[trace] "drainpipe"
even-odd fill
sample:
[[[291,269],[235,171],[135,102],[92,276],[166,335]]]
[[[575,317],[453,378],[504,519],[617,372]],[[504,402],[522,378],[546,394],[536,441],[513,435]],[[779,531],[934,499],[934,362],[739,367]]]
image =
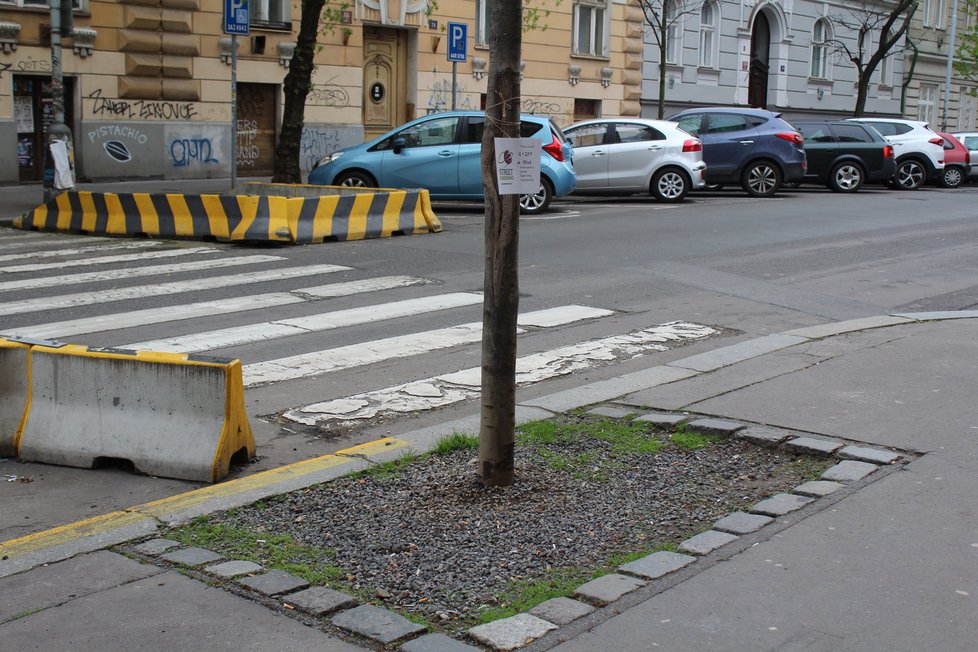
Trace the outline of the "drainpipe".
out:
[[[903,83],[901,93],[900,115],[905,117],[905,110],[907,90],[912,80],[915,67],[919,54],[919,48],[908,35],[907,42],[914,51],[911,60],[911,64]]]

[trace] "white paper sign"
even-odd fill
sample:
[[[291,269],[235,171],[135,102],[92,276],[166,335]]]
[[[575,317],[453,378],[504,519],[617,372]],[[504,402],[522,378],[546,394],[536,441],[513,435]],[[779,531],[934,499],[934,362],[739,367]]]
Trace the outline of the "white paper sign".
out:
[[[55,169],[54,187],[61,190],[72,189],[74,185],[73,171],[72,167],[71,158],[66,141],[58,139],[51,142],[50,147],[53,157]]]
[[[540,142],[533,138],[495,138],[496,168],[498,189],[500,194],[521,194],[536,193],[540,187]]]

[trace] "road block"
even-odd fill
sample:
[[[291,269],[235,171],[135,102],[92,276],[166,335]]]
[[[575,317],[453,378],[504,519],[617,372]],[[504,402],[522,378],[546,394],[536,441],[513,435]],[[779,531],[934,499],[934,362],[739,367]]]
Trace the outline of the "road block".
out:
[[[17,455],[18,446],[29,406],[29,345],[0,338],[0,457],[13,457]]]
[[[245,409],[240,361],[186,354],[95,349],[77,345],[57,346],[32,346],[30,350],[30,406],[17,454],[22,460],[91,468],[106,460],[129,460],[137,470],[152,475],[212,483],[228,475],[232,458],[245,461],[255,453],[255,443]]]

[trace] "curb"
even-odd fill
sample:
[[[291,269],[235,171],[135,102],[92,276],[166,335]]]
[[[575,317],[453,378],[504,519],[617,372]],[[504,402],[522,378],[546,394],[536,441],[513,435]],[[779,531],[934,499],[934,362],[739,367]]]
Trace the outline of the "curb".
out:
[[[398,438],[386,438],[330,454],[184,493],[117,512],[92,518],[0,543],[0,577],[5,577],[31,568],[149,535],[161,528],[214,512],[245,505],[260,499],[331,480],[375,464],[393,460],[407,452],[426,452],[439,439],[458,430],[477,428],[481,417],[477,414],[406,433]],[[632,392],[674,382],[706,373],[690,367],[704,367],[711,370],[827,337],[899,325],[959,319],[977,319],[978,311],[898,313],[804,328],[757,338],[640,371],[518,403],[515,420],[519,424],[583,406],[607,402]]]

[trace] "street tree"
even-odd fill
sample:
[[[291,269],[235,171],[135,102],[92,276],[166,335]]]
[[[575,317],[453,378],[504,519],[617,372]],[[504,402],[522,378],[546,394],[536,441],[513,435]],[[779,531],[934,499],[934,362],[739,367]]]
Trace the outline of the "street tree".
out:
[[[334,4],[333,0],[301,0],[301,19],[295,49],[283,85],[284,102],[281,127],[274,157],[272,181],[279,183],[301,183],[300,154],[306,99],[311,86],[314,67],[314,56],[318,48],[318,35],[331,32],[341,19],[342,11],[349,6],[346,2]]]
[[[690,14],[702,7],[704,3],[700,0],[640,0],[644,15],[644,23],[654,42],[658,51],[658,93],[657,116],[660,120],[665,117],[666,78],[667,64],[672,63],[681,64],[681,61],[670,61],[669,57],[673,44],[678,43],[679,32],[682,28],[682,19],[684,15]]]
[[[484,486],[511,486],[514,480],[515,434],[515,380],[517,344],[517,319],[519,303],[518,266],[519,196],[514,194],[500,195],[496,179],[495,138],[519,138],[521,92],[520,85],[520,69],[523,17],[521,0],[494,0],[490,5],[489,65],[485,124],[482,141],[481,168],[485,198],[485,253],[479,454],[476,479]]]
[[[958,43],[955,54],[954,67],[955,72],[963,78],[973,82],[978,82],[978,21],[971,20],[965,29],[959,31],[957,35]],[[978,12],[978,0],[968,0],[965,4],[966,15],[974,17]],[[978,94],[974,87],[967,92],[972,95]]]
[[[831,20],[843,31],[857,35],[853,43],[839,37],[826,35],[824,45],[838,52],[855,67],[857,75],[857,91],[853,117],[864,116],[870,82],[873,74],[886,57],[896,54],[896,46],[903,40],[918,6],[918,0],[867,0],[859,3],[851,3],[844,12],[833,16]]]

